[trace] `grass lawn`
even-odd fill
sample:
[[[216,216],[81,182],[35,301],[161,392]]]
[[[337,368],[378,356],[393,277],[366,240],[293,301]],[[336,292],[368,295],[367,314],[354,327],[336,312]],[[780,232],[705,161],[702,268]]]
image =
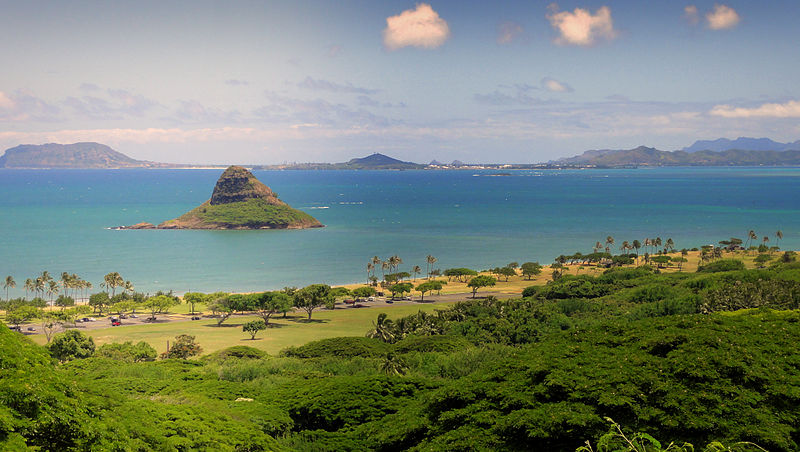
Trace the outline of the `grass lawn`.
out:
[[[356,308],[343,308],[332,311],[323,310],[314,312],[311,322],[306,321],[307,314],[299,312],[284,319],[280,317],[270,321],[271,328],[258,333],[256,340],[250,340],[249,334],[243,332],[241,327],[244,322],[261,318],[256,316],[232,316],[220,327],[216,327],[216,320],[211,319],[113,327],[83,331],[93,337],[98,346],[108,342],[146,341],[160,353],[166,350],[167,341],[173,341],[176,335],[187,334],[196,336],[196,341],[202,346],[204,354],[236,345],[246,345],[261,349],[274,355],[286,347],[297,346],[319,339],[343,336],[362,336],[373,327],[373,322],[381,312],[386,312],[393,319],[424,311],[428,312],[445,307],[447,303],[428,304],[416,303],[398,304],[392,306]],[[36,343],[45,344],[44,335],[30,336]]]

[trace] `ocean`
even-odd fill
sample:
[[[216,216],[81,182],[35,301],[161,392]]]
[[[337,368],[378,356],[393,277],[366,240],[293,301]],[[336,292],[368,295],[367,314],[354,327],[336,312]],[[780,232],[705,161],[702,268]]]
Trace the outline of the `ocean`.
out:
[[[326,228],[303,230],[213,231],[167,230],[114,230],[109,228],[146,221],[158,223],[178,216],[208,199],[222,170],[0,170],[0,277],[13,276],[18,284],[10,296],[22,296],[23,281],[48,271],[57,278],[64,271],[77,274],[98,288],[104,274],[117,271],[140,291],[258,291],[317,283],[338,284],[366,281],[366,263],[374,255],[385,258],[396,254],[402,258],[401,271],[410,271],[414,264],[426,269],[425,256],[437,257],[436,268],[465,267],[485,269],[513,262],[551,263],[557,255],[591,251],[594,243],[611,235],[617,243],[650,237],[672,238],[678,249],[696,247],[732,237],[746,238],[749,229],[776,245],[775,231],[782,230],[784,237],[777,245],[787,249],[800,249],[800,168],[758,168],[679,168],[506,171],[257,171],[253,173],[289,204],[318,218]]]

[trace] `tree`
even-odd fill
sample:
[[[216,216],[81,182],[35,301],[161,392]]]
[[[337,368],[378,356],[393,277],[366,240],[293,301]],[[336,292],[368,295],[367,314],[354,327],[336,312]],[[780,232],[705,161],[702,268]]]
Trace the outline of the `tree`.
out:
[[[636,258],[638,262],[639,253],[639,250],[642,246],[641,242],[638,240],[633,240],[632,244],[631,245],[633,249],[634,249],[636,253]]]
[[[264,325],[268,325],[271,316],[279,312],[286,312],[291,309],[292,303],[291,297],[287,294],[283,292],[264,292],[253,297],[252,304],[252,308],[262,317]]]
[[[388,353],[381,366],[381,370],[388,375],[403,375],[406,373],[408,366],[401,357],[396,355],[392,353]]]
[[[542,271],[542,266],[537,262],[526,262],[521,265],[522,274],[528,281],[534,276],[539,275]]]
[[[421,301],[424,301],[424,296],[426,292],[431,292],[437,288],[437,286],[441,288],[441,285],[436,285],[434,281],[426,281],[416,286],[416,290],[421,293]]]
[[[38,318],[40,314],[39,310],[32,306],[24,305],[20,305],[6,312],[5,321],[13,325],[18,329],[20,325],[29,321],[35,318]]]
[[[374,328],[367,333],[367,337],[377,339],[387,343],[392,343],[395,339],[395,335],[393,331],[393,325],[392,321],[388,319],[386,313],[380,313],[377,318],[377,322],[373,322]]]
[[[417,265],[415,265],[412,270],[412,272],[414,276],[414,281],[416,281],[416,276],[421,273],[421,268]]]
[[[366,286],[364,287],[358,287],[352,291],[352,295],[357,298],[367,298],[373,296],[377,293],[376,289],[373,287]]]
[[[168,311],[170,307],[174,306],[177,302],[174,298],[167,295],[158,295],[149,298],[142,304],[142,308],[150,312],[150,317],[148,318],[152,321],[156,321],[156,315]]]
[[[209,304],[209,309],[217,313],[217,326],[219,326],[237,311],[244,311],[250,309],[251,299],[247,296],[240,294],[233,294],[219,297]]]
[[[473,278],[468,282],[467,286],[471,288],[473,292],[472,295],[474,299],[478,289],[484,287],[488,287],[496,285],[497,280],[493,277],[486,275],[480,275]]]
[[[110,300],[108,295],[105,291],[90,295],[88,304],[97,312],[102,315],[104,308],[110,304]]]
[[[426,258],[428,279],[430,279],[431,275],[431,271],[436,261],[437,263],[437,258],[429,254]]]
[[[310,320],[314,310],[322,306],[326,306],[332,310],[334,299],[331,294],[331,290],[330,286],[323,284],[312,284],[296,291],[294,295],[294,305],[306,311]]]
[[[41,325],[42,331],[45,335],[47,343],[50,343],[54,333],[61,328],[66,319],[66,317],[63,312],[44,312],[41,316]]]
[[[67,307],[70,307],[75,305],[75,301],[73,298],[63,294],[58,296],[54,303],[54,305],[62,308],[62,310]]]
[[[183,302],[191,304],[191,310],[190,314],[195,314],[195,305],[201,303],[206,303],[207,297],[205,294],[197,292],[188,292],[183,295]]]
[[[111,296],[112,298],[115,294],[116,287],[124,286],[125,282],[121,275],[117,272],[113,272],[104,276],[104,281],[102,286],[112,291]]]
[[[777,230],[775,234],[777,240],[776,241],[776,245],[777,247],[780,241],[783,237],[783,234],[781,230]]]
[[[399,283],[391,286],[389,289],[392,294],[392,299],[396,298],[398,294],[402,297],[403,293],[410,293],[413,287],[411,283]]]
[[[266,329],[267,327],[266,323],[262,320],[256,320],[245,323],[242,328],[243,332],[248,332],[251,336],[251,340],[255,340],[255,337],[258,332]]]
[[[611,246],[613,246],[615,241],[613,237],[611,236],[609,236],[606,238],[605,247],[606,252],[609,252]]]
[[[6,301],[10,300],[9,299],[9,288],[14,288],[16,287],[16,283],[13,277],[8,275],[5,279],[4,284],[3,286],[6,291]]]
[[[178,359],[185,359],[200,354],[202,350],[201,346],[195,342],[195,336],[183,334],[176,336],[175,341],[171,348],[168,345],[168,350],[160,356],[163,359],[175,358]]]
[[[33,280],[29,278],[25,280],[24,286],[25,292],[25,296],[26,300],[29,292],[34,292],[35,288],[35,284]]]
[[[77,330],[70,330],[55,336],[52,341],[47,347],[51,355],[61,363],[75,359],[81,359],[91,357],[95,350],[95,345],[92,338]]]
[[[506,266],[507,267],[502,267],[493,269],[492,273],[505,277],[505,282],[507,282],[509,277],[512,276],[516,276],[516,272],[513,268]]]
[[[132,300],[126,300],[114,303],[108,311],[116,313],[120,316],[124,315],[126,312],[130,312],[134,311],[140,305],[136,301]]]

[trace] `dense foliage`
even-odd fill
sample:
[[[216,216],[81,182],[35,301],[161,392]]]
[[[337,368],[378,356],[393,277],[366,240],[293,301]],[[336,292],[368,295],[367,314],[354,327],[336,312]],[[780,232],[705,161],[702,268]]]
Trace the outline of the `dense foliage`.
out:
[[[234,347],[197,360],[169,359],[152,362],[102,358],[134,348],[134,344],[100,349],[93,357],[55,365],[44,349],[3,328],[0,332],[0,442],[0,446],[57,444],[61,450],[77,448],[148,450],[575,450],[591,440],[598,450],[625,450],[620,429],[609,431],[609,417],[653,450],[660,450],[649,438],[658,438],[665,445],[691,443],[699,450],[713,441],[755,443],[771,451],[800,450],[800,354],[796,352],[800,328],[798,305],[800,265],[780,262],[767,269],[664,274],[651,267],[614,268],[597,277],[566,275],[545,286],[532,286],[519,300],[474,299],[441,310],[395,319],[379,316],[369,337],[344,337],[322,340],[285,350],[280,357],[269,357],[251,347]],[[325,286],[309,292],[327,300]]]

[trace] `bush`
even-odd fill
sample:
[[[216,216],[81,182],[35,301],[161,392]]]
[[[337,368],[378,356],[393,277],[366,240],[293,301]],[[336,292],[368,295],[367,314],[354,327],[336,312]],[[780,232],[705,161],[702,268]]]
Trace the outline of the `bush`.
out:
[[[146,342],[142,341],[134,345],[131,340],[123,343],[110,343],[100,346],[96,351],[95,355],[99,357],[103,357],[126,362],[135,362],[152,361],[156,358],[157,354],[156,350]]]
[[[161,355],[162,360],[171,358],[184,359],[200,354],[203,350],[199,345],[195,343],[195,336],[182,334],[176,337],[174,344],[169,349],[169,350]]]
[[[52,341],[47,347],[52,356],[60,362],[64,362],[76,359],[81,359],[91,357],[95,350],[95,345],[92,338],[77,330],[68,330],[66,332],[56,335]]]
[[[536,296],[540,289],[540,286],[528,286],[523,289],[522,293],[522,297],[525,298]]]
[[[390,350],[390,346],[382,341],[365,337],[339,337],[314,341],[299,347],[288,348],[282,351],[280,355],[289,357],[308,358],[331,357],[353,357],[357,356],[368,357],[381,357],[386,355]]]
[[[699,266],[697,272],[713,273],[730,271],[743,270],[745,269],[745,265],[742,261],[734,259],[723,259]]]
[[[234,346],[216,352],[208,356],[212,359],[216,358],[223,360],[229,358],[252,359],[260,359],[269,357],[268,353],[258,349],[248,346]]]
[[[398,353],[419,352],[450,352],[462,349],[471,345],[464,337],[441,335],[434,335],[432,336],[409,336],[400,341],[395,344],[395,349]]]

